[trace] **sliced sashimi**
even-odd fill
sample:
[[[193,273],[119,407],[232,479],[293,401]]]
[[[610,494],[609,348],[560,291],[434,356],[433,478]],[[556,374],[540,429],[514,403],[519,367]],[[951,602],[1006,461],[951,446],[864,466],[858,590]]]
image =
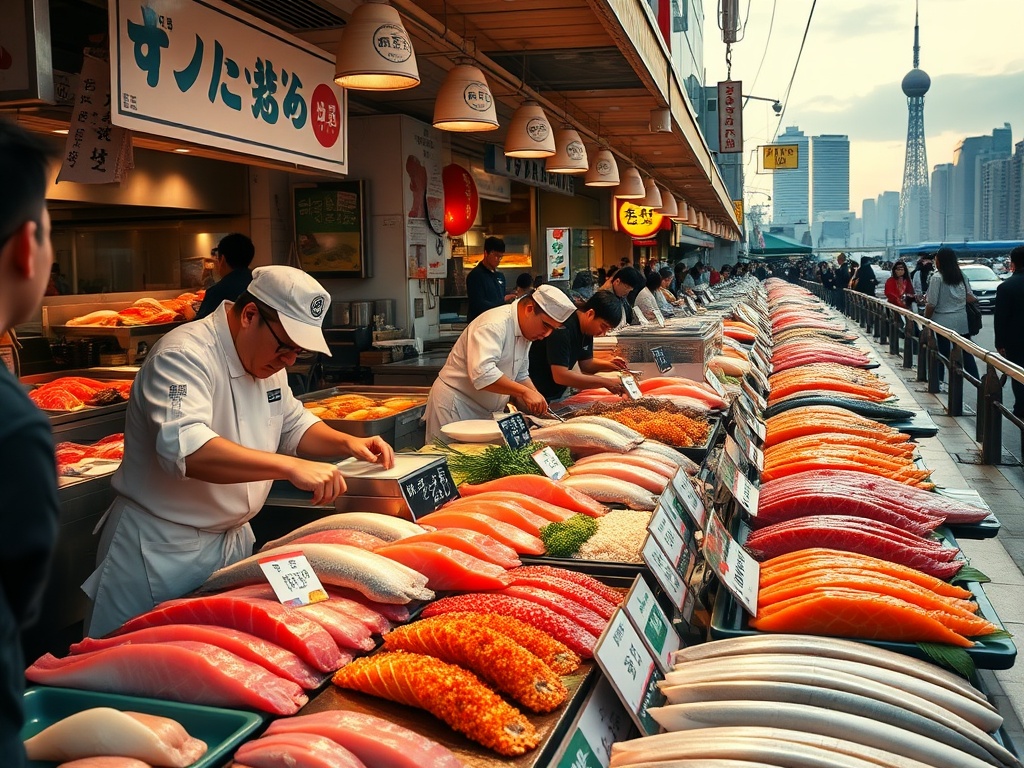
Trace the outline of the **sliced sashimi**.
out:
[[[562,578],[551,576],[531,576],[518,571],[510,575],[514,586],[527,586],[542,589],[562,595],[582,605],[586,606],[604,619],[610,619],[616,609],[616,605],[594,592],[580,585]]]
[[[225,707],[251,708],[282,715],[294,714],[309,700],[301,687],[231,653],[208,643],[185,641],[169,641],[159,644],[123,645],[59,659],[50,654],[44,655],[26,670],[26,679],[39,684],[148,697]]]
[[[409,543],[406,539],[383,547],[377,551],[381,555],[395,560],[425,575],[428,580],[428,586],[435,591],[472,591],[504,588],[511,582],[506,569],[455,549],[436,543],[424,541]]]
[[[512,576],[524,576],[542,578],[554,577],[566,580],[588,589],[614,605],[618,606],[623,602],[624,594],[606,585],[592,576],[580,572],[558,567],[541,565],[539,566],[522,566],[511,571]]]
[[[539,536],[540,528],[549,523],[547,519],[533,513],[512,501],[479,500],[475,497],[469,497],[456,500],[443,506],[440,511],[449,512],[468,511],[478,513],[513,526],[532,536]]]
[[[494,593],[532,602],[549,609],[571,620],[595,636],[600,636],[607,624],[607,620],[586,606],[569,597],[549,590],[527,585],[515,585],[503,589]]]
[[[462,495],[467,496],[493,491],[502,492],[510,491],[526,494],[571,510],[575,512],[597,516],[606,515],[608,508],[585,495],[565,488],[546,477],[538,475],[513,475],[477,485],[464,484],[458,489]]]
[[[331,673],[345,661],[336,642],[316,622],[273,601],[214,595],[207,597],[170,601],[124,623],[114,634],[120,635],[149,627],[170,624],[200,624],[230,627],[265,639],[295,653],[318,670]]]
[[[569,471],[570,476],[596,475],[616,479],[636,485],[651,493],[661,494],[669,481],[667,477],[657,472],[643,468],[626,464],[618,464],[610,462],[592,462],[583,464],[575,464]]]
[[[653,510],[657,506],[658,496],[644,488],[631,482],[602,475],[589,474],[571,475],[562,478],[561,485],[567,490],[572,490],[586,495],[598,502],[618,503],[635,510]]]
[[[358,620],[374,634],[382,634],[390,629],[391,622],[379,608],[384,604],[374,603],[372,608],[370,601],[359,602],[348,597],[341,596],[328,589],[329,598],[321,603],[336,607],[352,618]],[[218,594],[226,596],[253,598],[275,601],[279,600],[270,584],[249,585],[232,589]],[[408,609],[404,609],[403,617],[395,620],[403,621],[408,618]]]
[[[86,638],[70,646],[69,653],[76,655],[91,652],[123,644],[142,644],[184,640],[208,643],[224,649],[248,661],[258,664],[279,677],[289,680],[308,690],[318,688],[326,679],[326,675],[318,671],[293,653],[260,637],[231,628],[192,624],[169,624],[141,629],[130,633],[102,638]]]
[[[514,549],[500,542],[490,535],[473,530],[456,528],[439,528],[439,529],[407,538],[401,541],[405,543],[429,542],[440,544],[463,552],[477,558],[508,569],[522,565]]]
[[[371,630],[364,624],[346,613],[345,609],[328,600],[295,607],[290,609],[301,613],[321,626],[334,640],[342,650],[349,649],[366,651],[374,648],[376,644],[372,637]]]
[[[235,754],[235,765],[244,765],[250,768],[342,768],[368,768],[365,764],[348,750],[327,737],[308,733],[279,733],[247,742],[239,747]]]
[[[324,588],[332,599],[342,598],[362,605],[378,613],[391,622],[400,623],[408,620],[410,616],[410,608],[406,605],[383,603],[373,600],[354,590],[328,585]]]
[[[593,454],[578,460],[571,466],[574,470],[589,464],[606,462],[610,460],[617,463],[640,467],[657,473],[670,480],[678,470],[677,466],[663,459],[636,455],[635,450],[624,454],[604,453]]]
[[[444,528],[468,529],[489,535],[519,554],[542,554],[546,551],[542,541],[538,537],[530,535],[518,528],[482,514],[474,512],[448,512],[441,510],[419,518],[421,522],[439,529]]]
[[[492,501],[510,501],[545,519],[550,522],[558,522],[565,521],[575,513],[574,511],[530,496],[523,493],[511,492],[488,492],[476,494],[471,498]],[[620,455],[618,454],[601,454],[605,455]]]

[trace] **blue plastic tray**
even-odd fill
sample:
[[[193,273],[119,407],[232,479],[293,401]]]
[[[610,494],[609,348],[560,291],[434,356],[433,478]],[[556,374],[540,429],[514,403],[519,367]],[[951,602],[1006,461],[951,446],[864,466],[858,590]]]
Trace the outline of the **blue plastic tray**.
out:
[[[106,707],[172,718],[180,723],[190,735],[207,743],[208,751],[189,768],[213,768],[224,764],[239,744],[264,724],[266,717],[257,713],[122,695],[43,686],[35,686],[25,692],[23,702],[25,721],[21,734],[23,739],[29,738],[58,721],[80,711],[97,707]],[[52,768],[56,762],[28,761],[29,768]]]

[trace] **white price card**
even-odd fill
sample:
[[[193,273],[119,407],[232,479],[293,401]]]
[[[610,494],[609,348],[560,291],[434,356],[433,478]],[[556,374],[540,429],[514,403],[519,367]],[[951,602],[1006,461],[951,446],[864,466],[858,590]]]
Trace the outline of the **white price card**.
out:
[[[655,319],[660,327],[665,327],[665,319],[664,315],[658,307],[653,308],[653,312]]]
[[[660,726],[648,713],[649,707],[660,706],[664,703],[664,697],[657,684],[663,677],[650,652],[622,609],[617,609],[594,649],[594,658],[643,734],[652,735],[660,731]]]
[[[646,318],[642,311],[634,308],[633,314],[639,325],[644,327],[651,325],[650,321]]]
[[[747,396],[756,414],[763,413],[767,407],[767,403],[765,399],[751,384],[749,376],[744,376],[741,381],[741,390],[743,394]]]
[[[721,382],[715,373],[709,369],[705,369],[705,380],[719,396],[724,398],[727,394]]]
[[[653,536],[648,535],[640,553],[644,562],[651,570],[659,584],[677,609],[682,609],[687,595],[687,588],[675,567]]]
[[[759,445],[764,445],[766,437],[766,428],[763,422],[756,418],[749,409],[749,404],[745,398],[737,398],[733,401],[732,414],[732,418],[735,423],[742,425],[748,435],[753,436]]]
[[[706,514],[705,506],[695,491],[687,473],[681,467],[672,478],[671,486],[677,497],[698,527],[703,530]]]
[[[764,458],[763,453],[749,442],[742,443],[735,437],[738,435],[743,438],[742,432],[734,429],[734,434],[727,434],[724,447],[732,456],[737,465],[746,465],[755,473],[754,477],[759,477],[764,467]]]
[[[753,368],[770,375],[773,370],[773,366],[771,362],[770,354],[765,351],[756,343],[751,350],[749,358]]]
[[[698,308],[694,298],[688,295],[684,295],[684,300],[689,309],[696,314]]]
[[[610,764],[612,744],[627,739],[632,727],[632,720],[607,678],[600,675],[592,690],[588,695],[578,716],[570,731],[571,735],[564,743],[550,764],[555,768],[607,768]]]
[[[620,379],[625,390],[630,399],[636,400],[641,399],[643,395],[634,376],[626,374],[622,374]]]
[[[562,463],[558,456],[550,446],[546,447],[532,454],[533,459],[546,476],[555,481],[562,479],[567,473],[566,467]]]
[[[678,524],[670,513],[659,502],[648,525],[648,531],[656,539],[674,567],[676,567],[682,559],[685,543]]]
[[[329,597],[314,571],[301,551],[297,551],[259,559],[258,563],[268,580],[280,602],[289,607],[296,607],[325,600]]]
[[[739,419],[734,419],[731,433],[734,439],[739,445],[750,462],[756,466],[763,468],[764,455],[757,443],[757,438],[748,431],[749,427],[745,422]]]
[[[623,604],[623,608],[655,659],[662,673],[666,673],[672,669],[672,654],[681,647],[681,641],[678,633],[656,600],[653,592],[642,576],[637,574]]]
[[[719,480],[728,489],[739,506],[751,516],[756,516],[759,502],[759,489],[746,476],[744,472],[737,465],[728,453],[724,453],[719,463]]]
[[[655,510],[660,508],[670,519],[682,538],[684,543],[688,543],[693,540],[697,531],[702,530],[688,513],[672,487],[668,484],[659,499]]]
[[[714,294],[708,287],[705,291],[705,296],[709,302],[713,302],[716,300]]]
[[[716,515],[711,516],[704,540],[702,550],[705,559],[711,569],[728,590],[752,616],[756,616],[759,584],[759,563],[736,542],[728,532]]]

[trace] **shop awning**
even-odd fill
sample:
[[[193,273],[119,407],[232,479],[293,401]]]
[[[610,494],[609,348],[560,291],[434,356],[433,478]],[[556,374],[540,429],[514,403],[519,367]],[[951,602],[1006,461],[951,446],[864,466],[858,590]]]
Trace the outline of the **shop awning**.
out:
[[[781,235],[769,233],[762,233],[763,241],[763,246],[756,240],[750,243],[749,252],[751,256],[778,256],[809,255],[813,252],[813,248],[790,238]]]

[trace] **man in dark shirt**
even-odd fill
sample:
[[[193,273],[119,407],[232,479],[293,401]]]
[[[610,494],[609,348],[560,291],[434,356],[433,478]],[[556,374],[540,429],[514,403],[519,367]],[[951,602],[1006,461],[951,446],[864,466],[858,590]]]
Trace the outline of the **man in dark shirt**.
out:
[[[994,325],[994,345],[999,354],[1020,366],[1024,366],[1024,246],[1018,246],[1011,251],[1010,258],[1013,274],[999,285],[996,290]],[[1024,420],[1024,385],[1011,379],[1014,396],[1013,414]]]
[[[195,319],[202,319],[216,310],[223,301],[235,301],[248,288],[252,278],[252,273],[249,267],[254,257],[254,245],[250,238],[240,233],[233,233],[223,237],[211,255],[217,256],[216,268],[221,279],[207,290]]]
[[[622,301],[610,291],[598,291],[566,320],[562,327],[554,330],[549,336],[532,344],[530,348],[530,378],[539,392],[550,402],[561,397],[569,386],[579,389],[604,388],[615,394],[625,394],[620,379],[598,376],[599,372],[625,371],[629,368],[623,359],[617,358],[607,361],[593,359],[593,339],[618,326],[622,317]],[[579,363],[579,371],[572,370]]]
[[[59,515],[56,482],[56,469],[50,425],[43,413],[35,407],[9,369],[0,361],[0,530],[4,531],[0,541],[0,754],[4,768],[20,768],[27,762],[20,736],[25,665],[19,634],[37,619],[56,541]],[[30,134],[6,121],[0,119],[0,175],[5,187],[0,199],[0,257],[0,335],[35,316],[50,278],[53,253],[50,237],[50,219],[45,203],[50,152]]]
[[[645,286],[646,282],[642,273],[634,267],[627,266],[619,269],[607,279],[601,290],[609,290],[619,299],[623,309],[623,324],[634,324],[634,316],[632,304],[632,298]]]
[[[870,296],[875,296],[876,288],[878,281],[871,264],[869,257],[865,256],[861,261],[857,274],[857,291]]]
[[[851,276],[845,253],[840,253],[837,257],[838,268],[834,272],[834,300],[833,304],[841,311],[845,310],[845,289],[848,288]]]
[[[468,306],[467,322],[471,322],[478,316],[489,309],[501,306],[516,296],[507,292],[504,274],[497,271],[505,252],[505,243],[501,238],[491,236],[485,239],[483,256],[480,262],[471,270],[466,279]]]

